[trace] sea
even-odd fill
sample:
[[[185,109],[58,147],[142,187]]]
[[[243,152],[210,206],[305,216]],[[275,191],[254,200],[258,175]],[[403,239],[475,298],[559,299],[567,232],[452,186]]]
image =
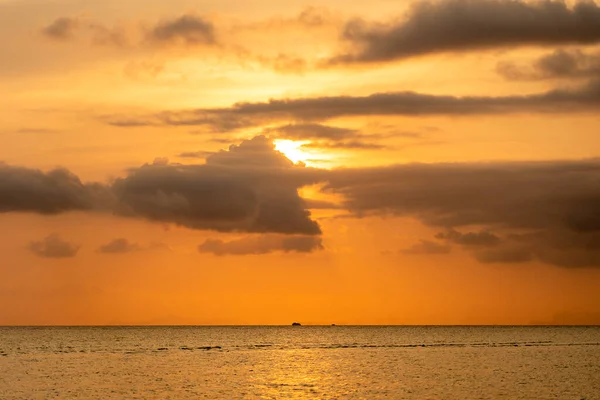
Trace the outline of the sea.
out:
[[[600,399],[600,327],[432,326],[233,326],[221,327],[189,326],[164,326],[160,327],[0,327],[0,399],[24,399],[575,399]]]

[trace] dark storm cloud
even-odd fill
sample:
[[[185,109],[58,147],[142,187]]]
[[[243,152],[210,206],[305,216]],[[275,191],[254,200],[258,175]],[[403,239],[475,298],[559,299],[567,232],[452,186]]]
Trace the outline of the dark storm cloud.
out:
[[[131,170],[128,176],[115,182],[113,188],[118,204],[116,210],[119,215],[143,218],[160,222],[173,223],[195,229],[210,229],[220,231],[231,231],[315,235],[321,232],[318,224],[312,220],[306,205],[297,192],[300,187],[318,182],[322,171],[296,166],[275,149],[271,141],[260,136],[207,157],[205,165],[154,164]]]
[[[590,160],[577,162],[540,162],[428,164],[414,164],[375,168],[332,170],[324,190],[341,195],[346,199],[342,206],[357,216],[378,215],[390,215],[415,217],[427,225],[449,229],[438,237],[463,246],[483,262],[520,261],[534,258],[545,263],[567,267],[600,266],[600,160]],[[454,229],[471,226],[485,227],[484,232],[462,233]],[[526,232],[518,235],[501,235],[496,232]],[[481,249],[484,245],[495,248],[489,250]]]
[[[228,108],[187,110],[183,111],[167,111],[141,118],[123,117],[113,117],[108,119],[108,123],[115,126],[132,126],[155,125],[186,126],[193,125],[204,126],[219,132],[255,127],[281,121],[300,121],[304,124],[341,117],[366,116],[395,116],[464,115],[545,112],[559,113],[592,111],[600,108],[600,81],[593,81],[574,90],[558,89],[536,94],[492,97],[488,96],[464,96],[464,97],[422,94],[413,92],[378,93],[367,96],[341,96],[291,99],[272,99],[266,102],[250,103],[238,103]],[[351,133],[319,130],[314,131],[311,135],[342,135]],[[299,129],[293,134],[299,135]]]
[[[60,40],[67,40],[72,38],[80,24],[80,23],[76,18],[63,17],[55,20],[49,25],[42,29],[42,33],[48,37],[53,39]]]
[[[63,240],[58,234],[52,234],[40,241],[34,241],[30,243],[29,248],[36,256],[47,258],[68,258],[75,257],[81,246]]]
[[[140,246],[136,243],[132,243],[128,240],[124,238],[117,238],[106,244],[99,247],[97,251],[100,253],[109,254],[122,254],[129,253],[135,251],[140,250]]]
[[[362,20],[354,20],[347,24],[342,36],[353,46],[354,50],[329,60],[332,64],[343,63],[382,62],[441,52],[460,52],[502,47],[532,45],[591,44],[600,42],[600,8],[593,1],[580,1],[570,7],[564,2],[551,0],[535,2],[527,2],[520,0],[448,0],[432,2],[419,2],[411,8],[404,20],[385,24],[381,23],[369,23]]]
[[[211,22],[199,16],[190,15],[183,15],[178,18],[158,24],[148,33],[148,39],[157,43],[164,43],[168,44],[177,43],[188,45],[212,45],[216,44],[215,26]]]
[[[10,166],[0,162],[0,212],[34,212],[42,214],[57,214],[62,212],[90,210],[108,207],[111,197],[109,189],[101,184],[83,184],[78,177],[65,169],[57,169],[47,172],[27,168]]]
[[[307,253],[323,249],[321,237],[313,236],[304,236],[294,235],[290,236],[276,235],[264,235],[260,236],[252,236],[226,242],[226,241],[215,239],[208,239],[202,244],[198,246],[198,251],[202,253],[211,253],[218,256],[231,255],[266,254],[277,252],[283,252],[287,253],[292,252]]]
[[[413,255],[432,255],[447,254],[451,252],[451,247],[447,245],[442,244],[426,240],[421,240],[420,243],[414,245],[408,248],[401,251],[402,254]]]
[[[515,80],[532,80],[566,78],[600,78],[600,52],[591,53],[587,53],[580,50],[569,50],[559,49],[536,60],[531,67],[525,67],[509,62],[502,62],[498,64],[497,69],[498,73],[508,79]]]

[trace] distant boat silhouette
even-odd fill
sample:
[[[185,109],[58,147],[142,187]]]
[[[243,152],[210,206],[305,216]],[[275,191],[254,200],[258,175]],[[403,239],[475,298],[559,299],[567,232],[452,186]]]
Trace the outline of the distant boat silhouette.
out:
[[[297,322],[294,322],[293,321],[292,326],[303,326],[301,324]]]

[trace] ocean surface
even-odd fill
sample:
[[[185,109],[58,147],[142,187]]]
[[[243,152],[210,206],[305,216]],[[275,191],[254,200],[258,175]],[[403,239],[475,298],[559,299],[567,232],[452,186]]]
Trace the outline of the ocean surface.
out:
[[[288,399],[600,399],[600,327],[354,327],[348,326],[286,327],[104,327],[0,328],[0,399],[235,399],[239,398]]]

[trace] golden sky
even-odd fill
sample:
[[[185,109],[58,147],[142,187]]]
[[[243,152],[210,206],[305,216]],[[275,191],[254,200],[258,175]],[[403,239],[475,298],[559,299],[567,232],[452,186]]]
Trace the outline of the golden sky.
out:
[[[505,0],[365,1],[185,0],[0,0],[0,324],[287,324],[294,320],[309,324],[600,324],[600,3]]]

